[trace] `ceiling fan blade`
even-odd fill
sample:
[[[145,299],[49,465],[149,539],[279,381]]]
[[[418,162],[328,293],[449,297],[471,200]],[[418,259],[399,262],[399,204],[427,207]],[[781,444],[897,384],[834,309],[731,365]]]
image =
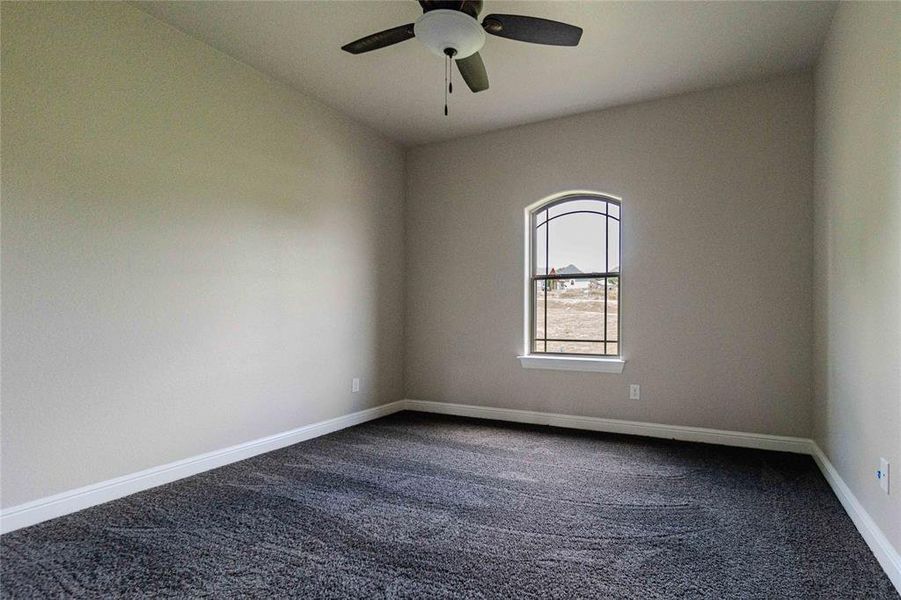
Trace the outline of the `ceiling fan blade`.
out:
[[[578,27],[564,23],[540,18],[517,15],[501,14],[490,14],[483,21],[483,26],[486,32],[497,36],[520,41],[540,44],[562,46],[578,46],[583,30]]]
[[[414,37],[414,23],[403,25],[367,36],[343,46],[342,50],[354,54],[359,54],[382,48],[388,46],[410,39]]]
[[[483,62],[478,52],[468,57],[461,59],[455,61],[464,80],[472,92],[479,92],[489,88],[489,83],[487,73]]]

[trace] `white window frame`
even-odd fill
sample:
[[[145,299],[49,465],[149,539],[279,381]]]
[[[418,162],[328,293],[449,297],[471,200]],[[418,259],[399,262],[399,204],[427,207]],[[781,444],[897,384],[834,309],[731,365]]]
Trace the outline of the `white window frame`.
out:
[[[611,194],[585,190],[573,190],[546,197],[524,208],[524,282],[523,297],[524,301],[523,340],[523,352],[518,357],[523,368],[612,373],[622,373],[625,363],[625,348],[623,344],[622,321],[619,322],[618,348],[619,357],[606,356],[553,354],[532,354],[531,348],[533,320],[532,281],[534,255],[533,248],[533,213],[542,206],[572,198],[593,198],[616,202],[620,208],[620,218],[623,218],[622,199]],[[620,250],[620,274],[618,297],[622,300],[622,275],[624,258]],[[620,249],[622,248],[622,228],[620,228]]]

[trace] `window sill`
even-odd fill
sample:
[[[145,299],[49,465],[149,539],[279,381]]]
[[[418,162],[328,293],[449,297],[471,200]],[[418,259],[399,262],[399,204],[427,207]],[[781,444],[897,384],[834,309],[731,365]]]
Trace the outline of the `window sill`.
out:
[[[533,355],[524,355],[518,357],[521,363],[522,368],[529,369],[541,369],[612,373],[622,373],[626,361],[620,358],[600,358],[561,356]]]

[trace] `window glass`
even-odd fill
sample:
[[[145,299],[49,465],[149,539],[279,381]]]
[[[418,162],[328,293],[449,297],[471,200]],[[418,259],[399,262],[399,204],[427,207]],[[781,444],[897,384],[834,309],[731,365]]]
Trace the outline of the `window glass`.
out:
[[[592,200],[571,200],[561,203],[556,204],[546,209],[550,217],[554,217],[563,214],[577,211],[594,212],[606,214],[608,210],[606,201]]]
[[[605,225],[608,217],[591,213],[574,212],[551,218],[544,227],[548,227],[546,247],[549,248],[548,257],[549,268],[568,273],[606,273],[606,263],[607,229]]]
[[[532,213],[532,251],[530,348],[533,353],[551,353],[583,355],[618,356],[620,351],[619,291],[620,287],[620,208],[617,202],[604,198],[579,197],[541,207]]]
[[[620,229],[618,220],[608,219],[607,224],[607,267],[606,272],[619,272],[620,268]]]
[[[546,253],[548,238],[547,234],[549,228],[546,222],[547,216],[547,211],[543,211],[535,216],[535,229],[533,245],[534,254],[533,267],[533,274],[547,274],[548,269],[547,262],[547,251]]]

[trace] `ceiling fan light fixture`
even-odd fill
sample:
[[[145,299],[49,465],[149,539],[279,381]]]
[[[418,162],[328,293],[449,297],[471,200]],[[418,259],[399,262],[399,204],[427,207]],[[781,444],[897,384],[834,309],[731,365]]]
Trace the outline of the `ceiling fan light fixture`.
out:
[[[416,21],[414,26],[415,36],[436,55],[442,57],[448,55],[447,50],[454,50],[453,57],[458,60],[471,56],[480,50],[485,42],[485,33],[481,25],[475,18],[461,11],[445,9],[437,9],[426,12]]]

